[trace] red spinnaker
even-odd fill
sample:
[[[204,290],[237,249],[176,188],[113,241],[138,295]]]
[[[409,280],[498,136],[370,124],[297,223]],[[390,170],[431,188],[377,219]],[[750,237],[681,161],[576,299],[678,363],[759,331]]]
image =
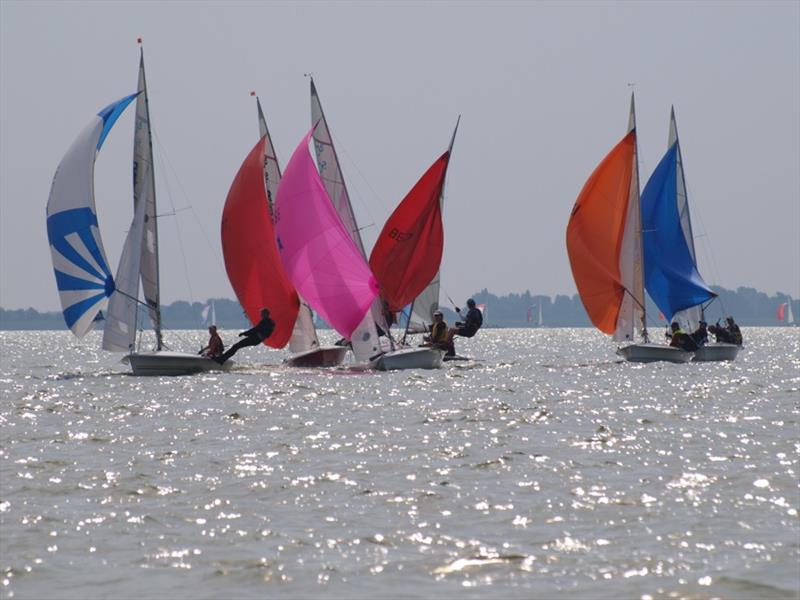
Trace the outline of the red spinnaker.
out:
[[[390,311],[398,311],[412,302],[434,278],[439,269],[443,251],[444,238],[440,200],[450,155],[449,150],[436,160],[402,201],[387,221],[376,242],[370,257],[370,267],[380,285],[382,298],[388,302]]]
[[[275,348],[282,348],[290,339],[299,309],[299,300],[294,288],[284,273],[279,255],[265,189],[264,174],[265,136],[260,139],[245,159],[230,188],[223,211],[221,229],[222,246],[227,274],[233,288],[251,323],[256,324],[260,319],[260,308],[265,307],[270,310],[270,317],[276,324],[274,332],[264,343]]]

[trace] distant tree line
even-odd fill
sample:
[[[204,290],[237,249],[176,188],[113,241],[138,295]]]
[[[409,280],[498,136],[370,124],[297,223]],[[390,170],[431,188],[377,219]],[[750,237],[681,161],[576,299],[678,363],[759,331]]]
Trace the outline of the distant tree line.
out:
[[[587,327],[591,324],[578,295],[558,295],[553,298],[541,295],[532,295],[530,291],[519,294],[514,293],[504,296],[497,296],[484,289],[472,295],[478,305],[486,305],[485,327],[537,327],[540,303],[544,327]],[[743,326],[780,326],[786,324],[777,319],[779,306],[790,301],[789,296],[781,293],[771,296],[748,287],[740,287],[735,291],[715,286],[711,287],[719,296],[707,309],[706,317],[709,324],[730,314]],[[165,327],[171,329],[201,329],[209,324],[210,307],[213,301],[216,325],[225,329],[246,329],[250,325],[238,301],[216,297],[204,303],[180,301],[162,306],[162,317]],[[0,308],[0,330],[57,330],[66,328],[61,312],[39,312],[33,309],[8,310]],[[666,325],[655,305],[648,298],[647,305],[649,327]],[[452,307],[442,305],[447,322],[452,324],[458,318]],[[800,319],[800,299],[792,302],[792,313]],[[149,320],[143,310],[140,316],[140,323],[143,328],[149,327]],[[326,327],[323,321],[318,326]]]

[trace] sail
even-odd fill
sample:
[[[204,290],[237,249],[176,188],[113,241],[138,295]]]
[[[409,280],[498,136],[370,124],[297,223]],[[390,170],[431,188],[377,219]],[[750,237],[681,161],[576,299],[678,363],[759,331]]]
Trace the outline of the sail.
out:
[[[423,331],[427,331],[427,324],[432,324],[434,321],[434,312],[439,309],[440,280],[440,274],[438,271],[425,289],[417,296],[412,304],[410,319],[413,319],[417,322],[409,323],[408,331],[419,331],[421,326]],[[450,142],[447,152],[451,155],[461,116],[459,114]],[[440,204],[443,210],[444,200],[444,189],[445,185],[443,180],[442,188],[440,196]]]
[[[573,207],[566,231],[567,250],[574,279],[584,306],[593,324],[600,330],[608,334],[615,333],[626,290],[620,267],[623,240],[627,224],[635,151],[635,130],[632,130],[613,148],[597,167],[586,182]]]
[[[243,162],[230,188],[223,211],[221,227],[222,248],[228,277],[242,307],[253,325],[259,321],[261,308],[268,307],[276,326],[273,334],[263,342],[273,348],[282,348],[290,340],[299,309],[299,300],[283,269],[276,244],[272,221],[269,211],[264,181],[265,136],[258,141]]]
[[[647,333],[645,327],[643,269],[638,162],[638,141],[636,134],[635,101],[632,93],[629,113],[628,132],[634,132],[633,152],[627,211],[620,249],[620,269],[621,281],[626,291],[622,299],[613,336],[616,341],[632,341],[635,329],[641,331],[647,342]]]
[[[298,291],[316,311],[343,336],[349,340],[364,319],[377,295],[377,283],[364,259],[335,211],[308,149],[313,129],[299,143],[288,164],[277,194],[275,224],[280,255],[286,274]]]
[[[790,297],[789,300],[787,304],[786,319],[786,323],[789,324],[794,324],[795,320],[792,308],[792,301]]]
[[[341,221],[363,258],[367,260],[366,254],[360,232],[352,207],[342,171],[329,129],[314,82],[312,77],[310,83],[312,125],[315,129],[313,134],[314,148],[319,173],[326,191]],[[373,303],[371,310],[373,321],[379,325],[384,331],[388,330],[384,315],[381,298],[377,297]]]
[[[398,206],[387,221],[377,239],[370,257],[370,266],[380,285],[382,298],[387,302],[391,311],[396,312],[412,302],[437,275],[442,258],[444,239],[440,199],[450,155],[448,150],[432,164]]]
[[[313,79],[311,79],[311,108],[312,124],[315,128],[313,135],[315,153],[320,177],[327,193],[348,234],[355,244],[362,256],[366,259],[366,255],[358,226],[353,211],[341,168]]]
[[[141,247],[140,273],[145,303],[148,308],[150,319],[156,335],[157,349],[161,349],[163,345],[161,332],[162,326],[160,303],[157,216],[151,128],[143,55],[141,50],[140,57],[138,87],[139,95],[137,99],[134,135],[133,164],[134,199],[134,213],[138,204],[143,201],[146,205],[145,210],[143,240]]]
[[[136,211],[125,241],[115,280],[116,288],[110,299],[105,321],[102,344],[104,350],[115,352],[130,352],[134,351],[138,310],[138,297],[140,274],[140,267],[145,219],[146,201],[140,201],[136,206]]]
[[[137,94],[132,94],[102,109],[81,132],[63,157],[54,176],[47,205],[47,233],[59,296],[66,324],[76,336],[83,337],[92,327],[95,317],[105,306],[116,285],[109,268],[99,231],[94,196],[94,165],[96,156],[115,121]]]
[[[677,312],[700,305],[717,296],[705,283],[697,270],[692,253],[687,243],[678,200],[678,169],[679,147],[677,142],[671,146],[654,171],[643,191],[641,201],[645,279],[647,292],[667,319],[671,321]]]
[[[265,186],[268,203],[270,220],[272,216],[278,187],[281,177],[281,173],[279,164],[259,98],[256,96],[260,136],[265,139],[264,174]],[[313,322],[311,310],[301,297],[299,298],[300,306],[292,333],[289,342],[289,350],[294,353],[307,351],[319,345],[317,334]]]
[[[670,122],[667,147],[677,144],[677,195],[676,200],[682,228],[688,249],[697,269],[697,260],[690,214],[683,162],[678,136],[674,107],[671,107]],[[678,312],[672,318],[677,320],[687,329],[693,331],[698,327],[699,323],[703,318],[703,305],[698,305]]]

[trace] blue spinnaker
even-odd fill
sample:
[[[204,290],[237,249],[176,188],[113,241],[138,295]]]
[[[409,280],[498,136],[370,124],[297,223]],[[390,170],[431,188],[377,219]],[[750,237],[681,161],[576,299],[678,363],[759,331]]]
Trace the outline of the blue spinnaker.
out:
[[[677,206],[677,169],[678,147],[676,142],[669,149],[652,174],[641,196],[641,209],[645,288],[666,319],[670,320],[676,312],[702,304],[716,296],[700,276],[688,247],[681,224]]]

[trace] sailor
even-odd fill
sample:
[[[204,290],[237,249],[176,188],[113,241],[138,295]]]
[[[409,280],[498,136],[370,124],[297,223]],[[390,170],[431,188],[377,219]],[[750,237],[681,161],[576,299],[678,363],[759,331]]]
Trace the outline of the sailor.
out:
[[[726,328],[729,334],[731,339],[731,343],[741,346],[743,342],[741,331],[739,327],[735,322],[732,316],[728,316],[726,319]]]
[[[699,324],[698,329],[694,331],[690,336],[698,347],[702,346],[708,343],[708,334],[707,323],[704,321],[700,321]]]
[[[208,329],[210,336],[207,346],[202,349],[199,353],[201,355],[208,358],[216,358],[222,355],[224,351],[224,345],[217,331],[217,327],[215,325],[211,325]]]
[[[235,344],[227,351],[223,354],[215,359],[218,363],[222,364],[234,355],[240,348],[250,346],[255,346],[260,344],[271,335],[275,327],[275,322],[270,319],[270,312],[268,308],[262,308],[260,312],[261,319],[253,328],[239,333],[239,337],[245,338]]]
[[[474,300],[471,297],[467,302],[468,311],[463,322],[457,321],[454,327],[449,330],[448,335],[448,343],[450,347],[448,350],[448,355],[454,355],[453,344],[453,337],[457,335],[469,338],[473,337],[482,325],[483,321],[483,317],[481,311],[477,308]],[[454,308],[460,317],[461,309],[458,307]]]
[[[448,330],[447,323],[444,321],[442,312],[438,310],[433,313],[434,318],[434,322],[431,326],[430,335],[424,337],[424,343],[421,345],[444,350],[447,350],[449,345],[448,342]]]
[[[697,345],[692,337],[688,335],[684,332],[676,321],[671,322],[671,332],[667,334],[671,339],[670,346],[679,348],[683,350],[692,351],[697,350]]]

